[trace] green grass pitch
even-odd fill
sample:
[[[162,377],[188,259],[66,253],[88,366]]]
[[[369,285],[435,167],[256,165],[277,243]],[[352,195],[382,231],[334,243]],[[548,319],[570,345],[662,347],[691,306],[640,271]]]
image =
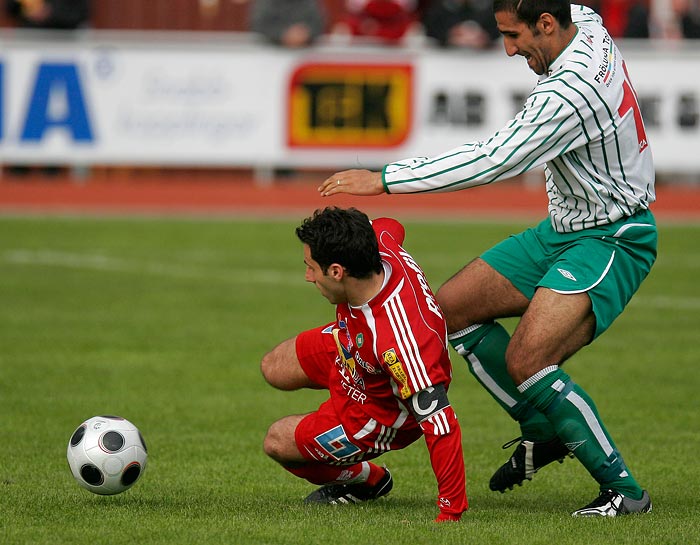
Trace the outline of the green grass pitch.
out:
[[[337,508],[306,508],[300,502],[314,487],[284,471],[262,453],[261,442],[269,424],[283,415],[313,411],[325,396],[323,392],[277,392],[263,382],[258,369],[261,356],[278,341],[333,318],[333,308],[304,279],[301,246],[293,233],[298,220],[0,217],[0,543],[11,544],[315,544],[641,544],[700,543],[697,488],[700,465],[698,330],[700,323],[700,225],[661,225],[659,261],[630,306],[607,333],[566,363],[566,369],[593,397],[608,427],[639,482],[649,489],[655,506],[652,514],[609,520],[573,520],[568,513],[596,497],[596,484],[575,460],[547,467],[523,487],[502,495],[488,491],[489,475],[509,456],[499,446],[518,434],[515,426],[469,374],[461,358],[454,356],[455,378],[449,395],[462,423],[470,509],[459,524],[434,525],[436,486],[423,441],[379,459],[392,469],[396,484],[390,496],[372,504]],[[118,414],[138,424],[149,446],[149,467],[141,480],[127,493],[111,497],[94,496],[76,485],[69,471],[64,452],[71,433],[84,419],[97,414]],[[523,224],[432,222],[408,220],[406,246],[418,260],[434,288],[480,252]]]

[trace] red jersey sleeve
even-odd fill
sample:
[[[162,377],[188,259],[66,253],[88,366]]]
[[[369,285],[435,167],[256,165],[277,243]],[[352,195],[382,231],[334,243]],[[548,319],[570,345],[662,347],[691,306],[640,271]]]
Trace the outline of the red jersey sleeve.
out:
[[[461,428],[452,407],[448,406],[441,411],[432,415],[420,423],[430,455],[431,464],[438,483],[438,503],[441,514],[450,516],[450,520],[458,520],[463,512],[468,509],[468,502],[466,494],[466,482],[463,456]]]
[[[372,221],[372,226],[375,232],[377,239],[381,241],[382,236],[386,234],[392,237],[398,245],[402,245],[405,238],[405,230],[402,224],[391,218],[378,218],[373,220]]]

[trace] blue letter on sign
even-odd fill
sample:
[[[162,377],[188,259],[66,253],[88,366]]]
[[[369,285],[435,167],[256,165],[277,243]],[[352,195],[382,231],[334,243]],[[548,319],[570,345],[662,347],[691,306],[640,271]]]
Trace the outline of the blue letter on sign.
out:
[[[40,64],[21,137],[22,141],[37,141],[41,140],[47,128],[52,126],[65,128],[71,133],[74,140],[79,141],[93,141],[93,136],[86,110],[78,73],[75,64]],[[64,101],[59,113],[50,111],[51,98],[53,93],[62,93]]]

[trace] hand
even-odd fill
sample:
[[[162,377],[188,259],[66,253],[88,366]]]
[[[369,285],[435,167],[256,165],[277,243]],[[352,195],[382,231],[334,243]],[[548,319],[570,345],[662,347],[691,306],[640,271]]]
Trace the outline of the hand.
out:
[[[339,172],[326,179],[319,187],[318,190],[324,197],[340,193],[344,193],[362,196],[377,195],[384,193],[384,187],[382,181],[382,173],[369,171],[369,170],[354,169]]]
[[[460,521],[461,517],[461,514],[457,515],[444,513],[440,513],[434,522],[438,523],[449,522],[456,522]]]

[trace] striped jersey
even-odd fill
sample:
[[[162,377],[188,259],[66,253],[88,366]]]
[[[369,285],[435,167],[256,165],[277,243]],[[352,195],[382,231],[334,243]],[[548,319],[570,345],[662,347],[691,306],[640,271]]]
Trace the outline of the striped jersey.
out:
[[[468,143],[435,157],[419,157],[388,164],[383,169],[383,183],[387,193],[409,193],[453,191],[486,184],[515,176],[544,165],[549,216],[556,232],[572,232],[614,222],[649,207],[655,199],[653,160],[636,96],[622,56],[596,13],[583,6],[572,5],[572,18],[577,28],[575,37],[538,81],[520,113],[487,141]]]
[[[336,306],[336,322],[324,331],[333,334],[338,349],[337,366],[338,372],[337,379],[330,389],[338,414],[345,414],[359,411],[390,428],[416,427],[416,422],[410,415],[406,402],[414,393],[440,383],[448,387],[451,379],[451,364],[448,351],[446,326],[441,312],[419,266],[401,246],[405,234],[402,225],[393,219],[381,218],[372,222],[377,237],[385,275],[384,285],[374,298],[359,308],[344,303]]]

